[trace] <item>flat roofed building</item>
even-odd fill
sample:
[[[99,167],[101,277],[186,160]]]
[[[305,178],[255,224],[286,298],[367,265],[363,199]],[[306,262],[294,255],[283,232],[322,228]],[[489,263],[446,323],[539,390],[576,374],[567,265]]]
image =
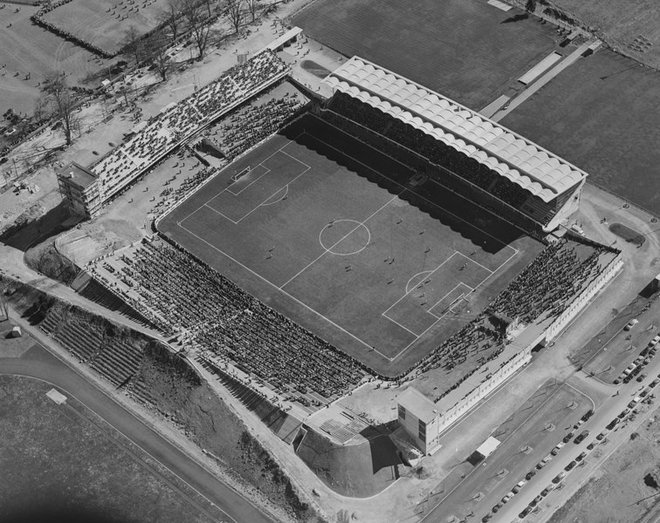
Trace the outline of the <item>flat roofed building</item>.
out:
[[[398,396],[398,420],[400,424],[414,441],[416,445],[423,453],[428,454],[432,453],[438,446],[436,438],[438,434],[437,426],[439,419],[435,404],[423,394],[413,387],[410,387]]]
[[[341,92],[394,118],[436,140],[438,144],[460,153],[478,165],[507,180],[523,191],[521,199],[516,195],[514,206],[540,224],[546,232],[552,231],[578,208],[580,191],[587,177],[585,172],[525,138],[452,100],[362,58],[355,56],[327,76],[325,81],[335,92]],[[505,183],[497,187],[495,181],[486,184],[483,188],[506,201],[512,191]]]
[[[477,448],[476,452],[485,459],[497,449],[501,442],[496,438],[491,436],[483,443]]]
[[[62,168],[56,170],[56,173],[60,192],[70,211],[74,214],[87,217],[94,217],[99,211],[102,203],[99,194],[99,190],[96,176],[90,171],[73,162]]]

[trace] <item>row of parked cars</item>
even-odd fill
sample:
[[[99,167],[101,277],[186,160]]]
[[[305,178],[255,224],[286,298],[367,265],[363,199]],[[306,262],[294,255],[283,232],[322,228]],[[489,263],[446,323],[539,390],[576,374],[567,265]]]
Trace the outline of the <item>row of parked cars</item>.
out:
[[[645,401],[649,401],[653,396],[651,392],[656,386],[660,385],[660,374],[637,396],[635,396],[623,411],[607,425],[605,429],[596,436],[595,441],[593,441],[587,446],[586,451],[581,452],[575,459],[568,463],[560,473],[552,479],[552,484],[545,488],[518,516],[520,519],[524,519],[545,496],[552,490],[560,487],[561,483],[568,473],[576,467],[583,463],[585,459],[598,443],[605,443],[607,434],[620,422],[627,416],[635,411],[638,405]],[[556,455],[561,448],[573,437],[574,432],[570,432],[564,438],[561,443],[556,446],[550,454]],[[589,430],[584,430],[574,439],[574,443],[579,443],[589,436]],[[590,411],[579,421],[585,422],[594,412]]]
[[[566,465],[563,470],[552,479],[552,483],[541,491],[518,516],[521,520],[532,512],[539,503],[553,490],[561,487],[562,482],[569,472],[581,464],[598,443],[605,443],[607,434],[628,415],[632,413],[641,402],[648,401],[654,397],[651,392],[656,386],[660,385],[660,374],[639,394],[635,396],[624,410],[606,426],[586,448],[587,450],[582,452]],[[535,467],[527,473],[524,479],[520,481],[492,508],[492,512],[482,518],[482,522],[487,522],[509,501],[536,475],[537,471],[542,469],[549,462],[573,439],[574,444],[578,444],[585,440],[590,434],[590,430],[583,430],[576,436],[577,429],[593,415],[593,411],[589,410],[573,427],[555,447]],[[660,340],[660,335],[654,338],[653,348],[648,350],[655,350],[655,346]]]
[[[501,509],[503,505],[509,501],[536,475],[537,471],[541,469],[556,456],[558,455],[561,450],[574,436],[574,432],[570,432],[567,436],[552,449],[550,453],[543,458],[536,466],[525,475],[524,479],[522,479],[493,507],[491,512],[482,518],[482,522],[487,522]],[[518,515],[521,519],[527,516],[534,508],[540,500],[556,487],[563,478],[558,476],[553,479],[553,483],[547,486],[537,498],[522,512]],[[589,410],[572,428],[575,430],[593,415],[593,411]],[[584,430],[575,439],[575,443],[578,444],[589,435],[589,430]]]
[[[622,411],[605,426],[607,431],[613,430],[615,426],[626,418],[630,414],[634,412],[639,403],[646,401],[649,402],[655,396],[650,392],[660,384],[660,373],[653,381],[628,403],[627,407]],[[602,433],[597,436],[597,439],[600,439]]]
[[[657,353],[657,347],[660,342],[660,334],[656,334],[652,340],[648,344],[641,352],[639,356],[614,380],[614,384],[627,383],[636,377],[637,381],[640,382],[647,376],[641,372],[643,367],[645,367]]]

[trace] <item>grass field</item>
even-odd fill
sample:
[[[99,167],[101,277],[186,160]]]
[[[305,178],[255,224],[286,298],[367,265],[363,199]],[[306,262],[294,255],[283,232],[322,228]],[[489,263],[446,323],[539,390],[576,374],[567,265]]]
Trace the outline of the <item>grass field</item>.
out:
[[[89,52],[32,23],[29,17],[37,12],[37,7],[0,4],[5,6],[0,12],[0,78],[0,115],[11,107],[14,111],[31,114],[39,94],[39,84],[49,72],[57,70],[66,72],[71,83],[78,83],[88,75],[101,69],[104,63]]]
[[[495,296],[540,249],[540,245],[494,217],[485,216],[479,225],[465,222],[451,213],[460,213],[469,205],[434,182],[425,183],[422,194],[405,184],[413,173],[406,167],[344,135],[309,115],[226,169],[168,216],[158,229],[259,298],[378,371],[389,374],[404,371],[487,307],[489,297]],[[250,172],[233,183],[231,177],[250,166]]]
[[[125,43],[126,35],[130,28],[134,27],[138,34],[144,34],[156,26],[160,15],[167,6],[167,0],[141,0],[137,2],[129,0],[74,0],[55,9],[43,17],[46,21],[86,42],[90,43],[110,53],[116,53]]]
[[[560,73],[556,78],[506,117],[502,123],[580,167],[590,174],[590,181],[624,197],[656,214],[660,213],[660,179],[657,175],[657,166],[660,162],[660,149],[657,145],[660,139],[660,112],[656,111],[660,103],[660,73],[641,67],[633,61],[607,50],[602,50]]]
[[[212,520],[189,504],[169,482],[153,472],[155,465],[143,463],[139,452],[126,449],[121,436],[107,434],[99,429],[91,413],[70,397],[66,405],[57,405],[44,395],[51,386],[27,379],[2,376],[0,380],[0,466],[2,473],[0,484],[0,520],[7,522],[50,521],[117,523],[133,521],[148,522],[180,521],[205,522]]]
[[[646,64],[657,68],[660,64],[660,4],[655,0],[636,0],[632,2],[628,0],[552,0],[554,4],[586,26],[592,28],[610,44]]]
[[[420,0],[413,2],[403,2],[399,0],[319,0],[293,17],[293,24],[302,28],[306,34],[347,56],[359,55],[420,83],[474,109],[479,110],[497,97],[510,81],[530,68],[554,47],[556,35],[550,26],[528,19],[508,23],[504,22],[520,11],[503,12],[479,0]]]

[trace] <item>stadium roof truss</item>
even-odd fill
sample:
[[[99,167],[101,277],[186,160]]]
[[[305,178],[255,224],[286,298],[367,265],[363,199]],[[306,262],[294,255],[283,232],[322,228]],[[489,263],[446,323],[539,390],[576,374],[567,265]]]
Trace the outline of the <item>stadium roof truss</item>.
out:
[[[454,148],[510,180],[547,203],[584,180],[587,173],[519,135],[473,111],[441,95],[358,56],[354,56],[327,76],[324,80],[333,90],[343,92],[388,114]]]

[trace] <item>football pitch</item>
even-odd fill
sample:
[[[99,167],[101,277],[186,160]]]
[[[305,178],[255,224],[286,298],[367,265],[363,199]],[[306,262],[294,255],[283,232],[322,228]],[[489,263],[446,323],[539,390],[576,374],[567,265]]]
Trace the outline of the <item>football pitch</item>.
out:
[[[469,223],[457,215],[470,204],[430,179],[417,188],[407,183],[415,172],[309,115],[233,163],[181,204],[159,224],[159,231],[266,303],[381,373],[391,374],[415,363],[478,313],[543,246],[491,215],[478,224]]]

